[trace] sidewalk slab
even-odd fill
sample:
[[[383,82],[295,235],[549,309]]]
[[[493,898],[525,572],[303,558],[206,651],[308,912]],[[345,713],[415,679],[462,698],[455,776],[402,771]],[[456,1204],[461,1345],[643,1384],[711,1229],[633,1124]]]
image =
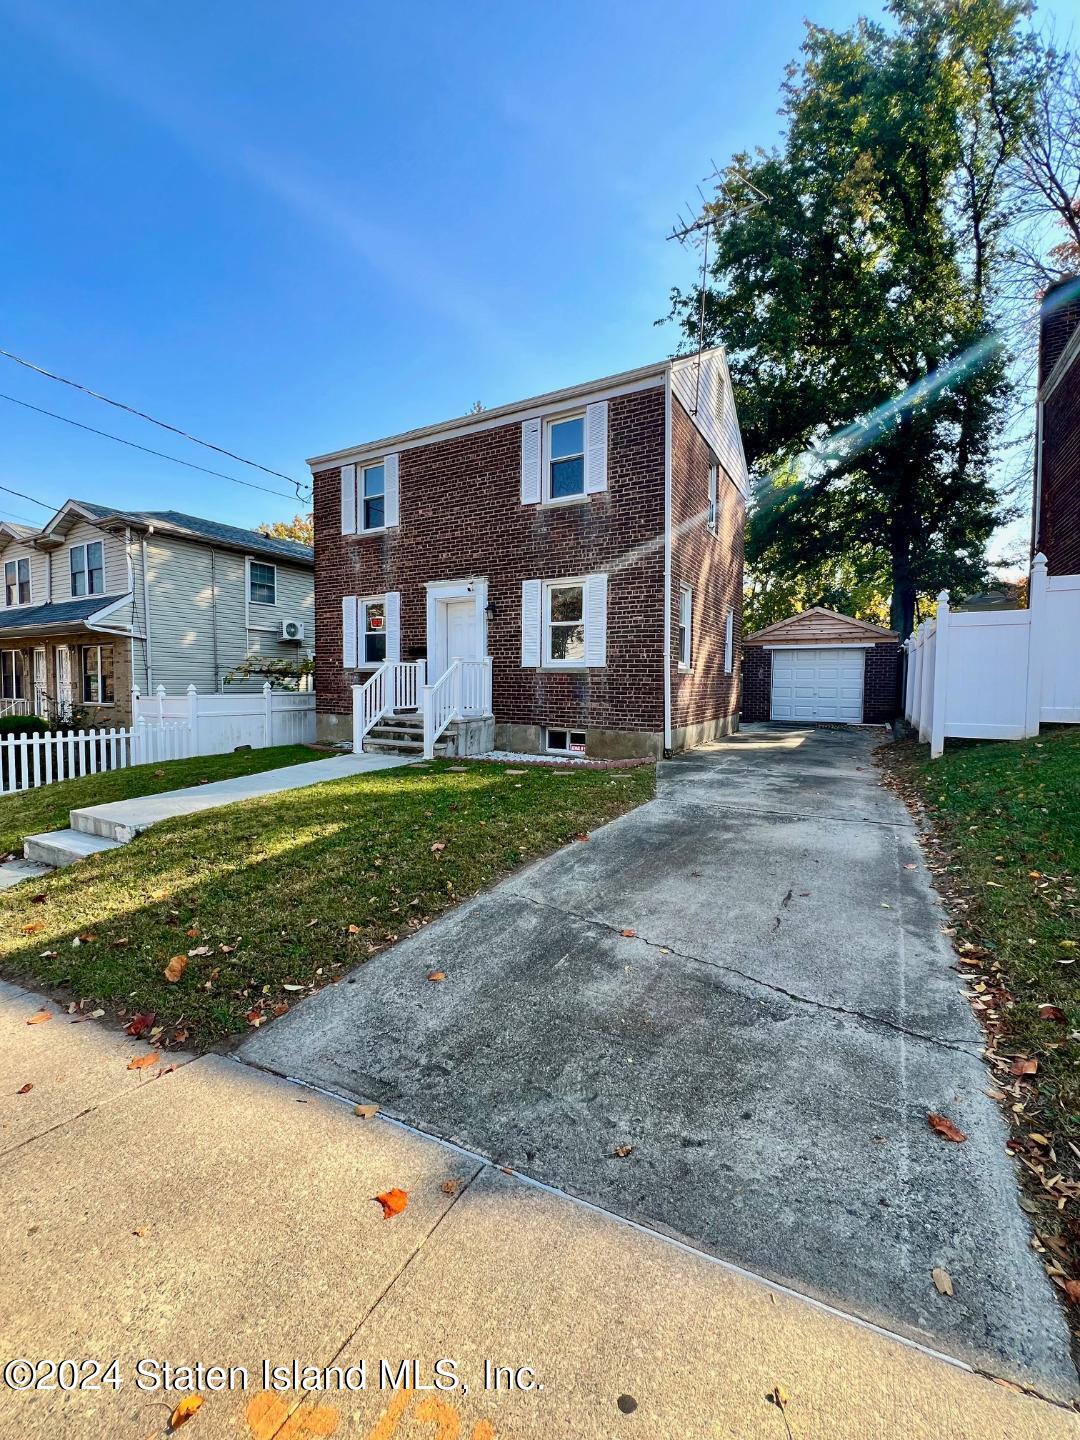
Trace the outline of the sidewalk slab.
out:
[[[0,1434],[63,1440],[99,1440],[103,1434],[134,1440],[159,1432],[179,1394],[142,1393],[134,1386],[135,1368],[140,1359],[246,1367],[258,1391],[262,1360],[328,1365],[453,1203],[443,1182],[465,1183],[480,1163],[378,1120],[361,1120],[349,1108],[219,1057],[205,1057],[115,1103],[89,1112],[0,1159],[0,1210],[4,1263],[0,1270],[0,1357],[117,1357],[125,1383],[120,1391],[23,1393],[3,1396]],[[242,1416],[251,1393],[215,1394],[192,1436],[247,1435]],[[406,1211],[387,1221],[373,1197],[396,1186],[409,1193]]]
[[[414,762],[407,757],[362,754],[337,756],[152,795],[81,808],[71,811],[71,824],[77,831],[123,842],[159,822],[243,801]]]
[[[148,1086],[161,1067],[185,1064],[192,1057],[180,1051],[163,1056],[160,1068],[128,1070],[129,1060],[148,1053],[153,1047],[91,1020],[69,1016],[62,1005],[0,981],[0,1154],[15,1148],[87,1110]],[[42,1023],[27,1024],[32,1015],[47,1011],[53,1018]],[[27,1083],[33,1088],[25,1094],[18,1093]]]

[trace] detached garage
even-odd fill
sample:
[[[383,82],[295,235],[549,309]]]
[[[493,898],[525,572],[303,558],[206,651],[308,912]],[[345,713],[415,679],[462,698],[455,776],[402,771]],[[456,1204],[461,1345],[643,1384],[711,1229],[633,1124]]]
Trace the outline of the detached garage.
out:
[[[817,606],[743,638],[743,693],[742,720],[808,723],[888,723],[898,714],[901,652],[896,633]]]

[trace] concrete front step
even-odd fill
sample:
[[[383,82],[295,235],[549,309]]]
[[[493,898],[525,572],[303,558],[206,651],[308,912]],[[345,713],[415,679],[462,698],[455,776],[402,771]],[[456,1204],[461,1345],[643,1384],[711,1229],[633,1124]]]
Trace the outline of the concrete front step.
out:
[[[386,738],[376,737],[372,731],[364,740],[364,752],[382,754],[421,755],[423,751],[423,739]],[[445,756],[448,752],[448,746],[443,742],[438,742],[433,748],[436,756]]]
[[[100,852],[117,848],[121,842],[71,829],[63,829],[27,837],[24,841],[24,856],[26,860],[57,868],[66,866]]]

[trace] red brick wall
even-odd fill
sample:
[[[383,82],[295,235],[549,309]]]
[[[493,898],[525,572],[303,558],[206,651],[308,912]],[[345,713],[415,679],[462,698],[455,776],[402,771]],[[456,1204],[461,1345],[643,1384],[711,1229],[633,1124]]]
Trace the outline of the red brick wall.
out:
[[[1043,415],[1042,482],[1039,534],[1036,538],[1036,548],[1046,554],[1049,575],[1080,574],[1080,360],[1078,356],[1045,402]]]
[[[741,704],[741,720],[746,723],[768,721],[771,713],[772,652],[762,645],[750,645],[743,650],[743,684]]]
[[[729,719],[738,712],[742,623],[743,544],[746,503],[735,484],[721,467],[719,479],[719,523],[716,537],[707,528],[709,468],[712,462],[710,449],[676,396],[672,398],[672,510],[671,677],[673,730]],[[678,636],[680,585],[689,584],[693,590],[693,635],[690,672],[678,669]],[[725,675],[725,621],[728,608],[734,611],[732,672]]]
[[[319,638],[316,672],[317,707],[321,713],[351,714],[350,686],[359,677],[342,669],[341,596],[401,591],[401,654],[407,660],[426,648],[426,582],[486,576],[496,612],[488,624],[488,649],[493,658],[493,708],[497,722],[660,732],[663,727],[663,656],[664,391],[663,386],[611,399],[609,407],[608,490],[578,505],[548,508],[520,503],[521,423],[516,422],[402,451],[399,462],[400,525],[385,534],[364,538],[340,534],[340,472],[336,468],[314,476],[316,628]],[[528,578],[555,579],[608,571],[607,668],[568,673],[521,668],[521,580]]]
[[[899,712],[900,683],[902,650],[897,642],[893,640],[877,644],[865,651],[864,686],[864,723],[890,723]]]

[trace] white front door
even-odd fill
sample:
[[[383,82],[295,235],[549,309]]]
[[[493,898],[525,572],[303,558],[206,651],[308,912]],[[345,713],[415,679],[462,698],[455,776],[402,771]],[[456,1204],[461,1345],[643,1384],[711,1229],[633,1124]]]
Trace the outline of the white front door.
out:
[[[70,647],[62,645],[57,648],[56,655],[57,686],[56,703],[60,718],[67,719],[71,715],[73,703],[71,653]]]
[[[773,650],[771,716],[772,720],[819,721],[861,723],[863,719],[863,683],[865,649],[857,647],[816,648],[806,646]]]
[[[44,648],[35,648],[33,655],[33,695],[34,713],[42,717],[45,713],[47,690],[47,671],[46,652]]]
[[[458,599],[450,599],[442,603],[444,614],[441,630],[440,663],[439,674],[443,673],[453,659],[472,659],[480,657],[478,625],[475,596],[469,596]]]

